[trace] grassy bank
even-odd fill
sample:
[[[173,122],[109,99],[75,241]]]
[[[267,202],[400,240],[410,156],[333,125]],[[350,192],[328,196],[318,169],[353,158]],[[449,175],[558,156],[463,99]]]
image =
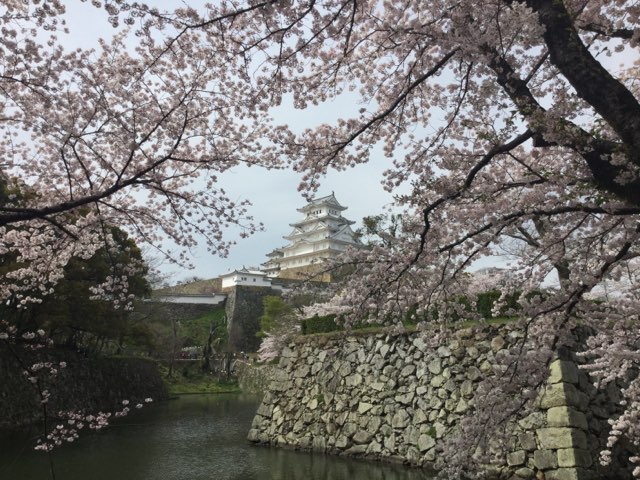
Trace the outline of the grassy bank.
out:
[[[170,395],[195,394],[237,393],[241,391],[236,380],[228,381],[215,375],[204,373],[199,369],[199,362],[181,362],[173,366],[174,370],[171,376],[168,375],[169,369],[165,364],[159,367],[165,384]]]

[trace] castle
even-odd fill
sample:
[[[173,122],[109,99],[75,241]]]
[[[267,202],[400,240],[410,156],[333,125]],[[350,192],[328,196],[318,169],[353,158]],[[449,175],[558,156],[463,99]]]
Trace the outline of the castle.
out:
[[[178,304],[175,309],[194,311],[194,304],[205,309],[217,305],[224,305],[230,344],[235,351],[255,352],[258,348],[261,340],[255,335],[260,329],[259,319],[262,314],[264,298],[287,291],[301,280],[312,276],[312,280],[330,282],[330,274],[322,271],[327,267],[322,262],[335,258],[350,246],[361,246],[351,227],[354,222],[343,217],[342,212],[348,208],[341,205],[333,194],[314,199],[304,206],[297,209],[304,217],[291,225],[292,232],[284,237],[289,243],[267,254],[268,261],[262,264],[262,269],[242,267],[201,283],[199,290],[189,292],[172,289],[157,294],[149,301]]]
[[[348,247],[361,245],[351,227],[355,222],[344,218],[342,212],[348,208],[340,204],[332,191],[331,195],[314,199],[296,210],[304,215],[302,219],[289,225],[294,228],[291,233],[283,238],[289,241],[287,245],[275,249],[267,254],[268,259],[259,270],[247,268],[237,269],[220,276],[223,288],[231,288],[237,285],[270,287],[282,290],[284,288],[276,279],[294,280],[303,279],[315,274],[315,280],[327,282],[331,280],[330,274],[322,272],[324,261],[335,258]]]
[[[350,226],[356,223],[343,217],[342,212],[348,208],[339,203],[332,191],[331,195],[314,199],[304,206],[296,210],[305,216],[300,220],[289,225],[294,228],[291,233],[284,237],[290,243],[267,254],[268,261],[262,264],[262,271],[269,277],[292,279],[301,278],[310,274],[317,273],[322,270],[322,263],[326,260],[335,258],[348,247],[361,245]],[[322,275],[322,280],[329,281],[328,275]]]

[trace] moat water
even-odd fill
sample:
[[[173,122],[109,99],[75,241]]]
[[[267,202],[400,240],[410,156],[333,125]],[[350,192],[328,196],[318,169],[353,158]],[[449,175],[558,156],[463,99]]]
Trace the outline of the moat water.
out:
[[[55,480],[343,480],[421,480],[430,478],[424,471],[400,466],[368,462],[329,455],[300,452],[250,445],[245,438],[260,401],[254,396],[225,394],[221,395],[192,395],[150,406],[135,412],[103,431],[95,433],[84,433],[75,443],[64,445],[53,452]],[[0,436],[0,480],[45,480],[50,478],[47,455],[33,450],[35,432],[22,432],[17,434]]]

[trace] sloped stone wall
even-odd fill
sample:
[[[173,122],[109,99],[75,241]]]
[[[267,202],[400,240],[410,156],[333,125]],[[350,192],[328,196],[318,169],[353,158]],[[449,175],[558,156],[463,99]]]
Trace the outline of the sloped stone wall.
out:
[[[260,345],[261,340],[256,335],[260,328],[260,319],[264,310],[263,301],[266,296],[280,295],[279,291],[263,287],[241,286],[236,286],[224,291],[228,294],[225,306],[225,311],[227,318],[227,327],[229,334],[229,343],[233,350],[240,352],[256,352]]]
[[[272,380],[278,369],[277,365],[267,364],[256,364],[238,360],[236,363],[235,369],[238,379],[239,386],[243,393],[259,395],[263,395],[267,391]]]
[[[504,326],[461,330],[447,345],[431,348],[417,334],[314,337],[291,344],[283,353],[279,366],[253,422],[248,439],[257,443],[375,459],[428,467],[436,458],[438,444],[474,406],[474,393],[480,380],[492,371],[496,354],[521,335],[517,330]],[[566,353],[551,364],[548,386],[540,399],[540,409],[512,426],[513,441],[506,459],[492,470],[497,477],[554,480],[598,478],[626,478],[627,471],[596,471],[594,464],[604,431],[602,423],[594,430],[589,422],[595,397],[585,392],[591,387],[585,374],[579,371],[572,357]]]

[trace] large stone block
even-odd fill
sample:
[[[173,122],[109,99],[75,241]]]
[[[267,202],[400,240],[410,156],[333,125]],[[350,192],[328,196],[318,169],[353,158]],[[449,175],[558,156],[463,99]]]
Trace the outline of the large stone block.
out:
[[[351,422],[346,422],[342,430],[342,434],[350,438],[358,431],[358,427],[355,423]]]
[[[482,374],[478,368],[474,366],[471,366],[467,371],[466,375],[469,380],[474,381],[479,379],[482,375]]]
[[[491,348],[495,353],[503,348],[504,348],[505,342],[504,338],[502,336],[498,335],[491,340]]]
[[[359,445],[355,445],[344,451],[348,455],[357,456],[365,454],[368,447],[368,445],[366,444],[363,444]]]
[[[295,358],[298,356],[297,355],[294,350],[293,350],[287,346],[282,350],[281,355],[282,358]]]
[[[424,412],[423,410],[418,408],[419,409],[416,409],[413,416],[412,423],[415,425],[423,423],[427,421],[427,416]]]
[[[584,414],[574,408],[565,406],[551,407],[547,412],[547,422],[550,427],[574,427],[587,430],[588,426],[586,418]]]
[[[263,417],[270,418],[272,415],[273,410],[273,406],[270,406],[263,403],[259,407],[257,411],[257,415],[259,415]]]
[[[516,477],[521,478],[527,480],[533,480],[535,477],[535,472],[531,469],[527,467],[518,468],[515,472]]]
[[[582,448],[583,449],[587,447],[587,441],[585,433],[580,429],[565,427],[553,427],[549,428],[542,428],[537,430],[538,439],[542,449],[555,449],[578,448]]]
[[[396,448],[396,438],[395,434],[391,434],[390,436],[384,437],[383,443],[385,448],[390,452],[394,452]]]
[[[418,337],[413,340],[413,344],[419,351],[423,352],[429,349],[428,345],[424,342],[422,338]]]
[[[469,407],[469,406],[468,402],[464,399],[460,399],[455,408],[455,412],[458,413],[462,413],[467,411]]]
[[[339,449],[345,449],[351,446],[351,442],[349,438],[348,437],[344,435],[339,435],[341,436],[338,436],[335,443],[335,447]]]
[[[374,434],[378,432],[382,424],[382,418],[379,416],[370,416],[366,424],[366,430]]]
[[[527,451],[532,451],[536,449],[537,445],[535,437],[532,433],[519,433],[518,437],[521,448]]]
[[[247,437],[248,441],[253,442],[257,442],[259,441],[259,437],[260,431],[257,429],[250,429]]]
[[[461,395],[465,397],[469,397],[473,396],[473,383],[469,380],[464,380],[461,385],[460,390]]]
[[[369,432],[361,430],[357,432],[353,435],[353,439],[354,443],[359,444],[367,444],[372,440],[373,436],[374,435],[370,432]]]
[[[360,374],[356,373],[355,374],[348,376],[345,380],[345,384],[350,387],[354,387],[357,386],[361,384],[363,380],[363,378]]]
[[[580,468],[558,468],[560,469],[545,472],[545,480],[588,480],[592,478],[592,477],[588,471]]]
[[[412,364],[408,364],[401,370],[400,375],[401,377],[405,377],[413,374],[416,370],[416,366]]]
[[[431,373],[435,375],[439,375],[442,371],[441,361],[440,358],[435,358],[428,363],[428,368]]]
[[[396,429],[405,428],[410,423],[411,419],[407,412],[403,409],[399,409],[393,416],[391,422],[391,426]]]
[[[557,451],[558,461],[558,465],[561,467],[583,467],[587,468],[591,466],[592,463],[592,459],[589,451],[582,449],[561,449]]]
[[[371,455],[378,456],[382,451],[382,445],[378,442],[374,440],[369,443],[369,444],[367,448],[366,453]]]
[[[410,405],[415,397],[415,393],[413,392],[409,392],[404,394],[395,396],[395,400],[399,403],[403,404],[404,405]]]
[[[558,464],[557,457],[555,452],[551,450],[538,450],[534,452],[534,465],[537,469],[542,470],[546,470],[553,469],[557,468]]]
[[[525,464],[527,456],[525,450],[520,450],[507,454],[507,464],[510,466],[520,466]]]
[[[549,368],[550,374],[549,373],[548,383],[553,384],[561,382],[565,382],[575,384],[579,383],[578,368],[574,362],[563,360],[556,360],[551,363]]]
[[[572,383],[561,382],[546,387],[539,399],[541,408],[546,409],[559,406],[573,406],[581,409],[585,407],[588,401],[588,397],[583,393],[577,390],[577,389]]]
[[[430,449],[436,444],[435,440],[431,436],[426,434],[423,434],[419,436],[417,444],[418,448],[421,452],[425,452]]]

